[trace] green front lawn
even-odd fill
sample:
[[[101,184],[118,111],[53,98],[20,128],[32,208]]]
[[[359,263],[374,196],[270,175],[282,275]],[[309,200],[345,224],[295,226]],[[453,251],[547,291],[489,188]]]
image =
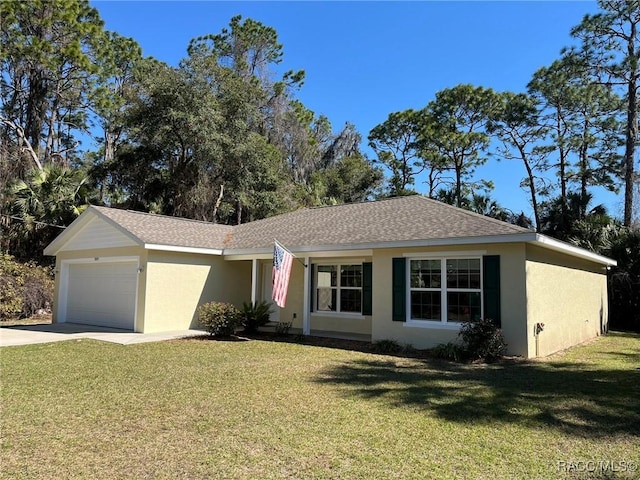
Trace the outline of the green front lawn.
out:
[[[1,349],[1,449],[0,478],[175,479],[357,478],[476,479],[638,478],[640,473],[633,471],[640,459],[640,335],[613,334],[549,360],[491,365],[463,365],[370,354],[334,348],[264,341],[220,342],[199,339],[125,346],[85,340]]]

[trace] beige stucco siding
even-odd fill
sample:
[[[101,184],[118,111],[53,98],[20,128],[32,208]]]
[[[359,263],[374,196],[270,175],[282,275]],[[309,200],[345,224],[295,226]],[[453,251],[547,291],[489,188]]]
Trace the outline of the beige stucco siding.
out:
[[[241,307],[242,303],[250,301],[251,277],[251,262],[242,261],[236,262],[227,262],[218,256],[154,251],[150,251],[146,267],[146,299],[147,303],[145,315],[144,333],[174,330],[180,330],[198,327],[197,316],[198,305],[211,301],[229,302]]]
[[[529,340],[528,357],[544,356],[580,343],[597,336],[605,330],[608,322],[607,307],[607,288],[606,269],[601,265],[560,254],[528,244],[526,265],[527,285],[527,333]],[[536,347],[535,327],[538,322],[544,323],[544,330],[539,334],[537,352]]]
[[[114,247],[95,249],[91,249],[68,251],[61,251],[56,254],[55,281],[54,305],[52,310],[53,318],[53,323],[60,322],[59,313],[60,304],[67,300],[60,297],[61,293],[61,283],[63,267],[64,262],[70,260],[86,260],[87,262],[100,261],[104,261],[108,262],[110,258],[119,257],[138,257],[140,266],[145,266],[147,257],[147,251],[141,247],[136,246],[134,247]],[[144,272],[140,272],[138,278],[138,284],[136,314],[135,326],[134,331],[139,332],[143,331],[145,308],[145,293],[146,278]]]
[[[441,254],[445,257],[447,252],[470,252],[471,256],[492,255],[500,255],[501,299],[502,327],[504,336],[508,344],[508,352],[515,355],[527,355],[525,268],[525,249],[523,244],[491,244],[489,245],[470,245],[462,247],[386,249],[375,250],[373,257],[373,304],[372,341],[389,339],[406,344],[410,344],[417,348],[430,348],[442,343],[457,340],[458,327],[449,328],[423,322],[418,325],[402,322],[392,321],[392,259],[407,254],[418,257],[422,254]]]
[[[321,332],[334,332],[347,334],[351,333],[361,335],[371,335],[371,317],[367,316],[355,316],[341,315],[329,316],[316,313],[312,313],[310,321],[311,332],[321,334]]]

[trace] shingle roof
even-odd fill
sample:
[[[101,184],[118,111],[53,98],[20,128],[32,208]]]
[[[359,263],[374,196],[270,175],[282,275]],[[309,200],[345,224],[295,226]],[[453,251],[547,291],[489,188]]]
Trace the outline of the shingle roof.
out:
[[[358,245],[440,239],[451,239],[532,233],[529,230],[455,207],[418,195],[369,202],[303,209],[234,227],[233,233],[226,245],[227,249],[253,249],[271,247],[274,239],[291,248],[319,245]]]
[[[111,220],[146,244],[152,244],[199,248],[223,249],[234,227],[187,219],[105,207],[94,207],[92,209]]]
[[[271,249],[275,238],[290,249],[317,246],[352,246],[439,239],[454,239],[531,233],[526,229],[461,209],[418,195],[369,202],[303,209],[237,226],[230,226],[186,219],[104,207],[93,207],[98,213],[111,220],[144,243],[182,247],[235,250]]]
[[[208,250],[212,253],[231,255],[266,253],[270,251],[276,238],[293,252],[350,249],[354,250],[398,246],[438,245],[442,246],[465,243],[532,242],[543,247],[606,265],[616,265],[615,261],[526,229],[441,203],[421,196],[416,195],[362,203],[304,209],[238,226],[232,226],[125,210],[92,206],[45,249],[45,254],[53,255],[77,233],[76,225],[85,225],[91,213],[103,218],[147,248],[186,251],[193,249]]]

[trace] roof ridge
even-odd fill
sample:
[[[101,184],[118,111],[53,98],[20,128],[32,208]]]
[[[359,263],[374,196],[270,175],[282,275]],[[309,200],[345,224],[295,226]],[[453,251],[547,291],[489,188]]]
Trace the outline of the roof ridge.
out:
[[[211,226],[221,227],[234,231],[239,227],[260,224],[278,217],[291,215],[305,211],[316,211],[340,207],[347,207],[354,206],[412,199],[414,197],[442,207],[454,210],[458,213],[487,221],[494,224],[503,226],[507,225],[514,230],[522,232],[531,232],[531,230],[511,223],[500,220],[437,200],[418,193],[414,195],[406,195],[389,197],[373,200],[366,200],[355,202],[331,205],[323,205],[311,207],[304,207],[288,212],[271,216],[237,225],[228,225],[199,220],[161,214],[109,207],[92,205],[91,207],[98,209],[115,210],[143,216],[147,216],[157,218],[165,218]]]
[[[290,211],[268,217],[243,223],[239,225],[233,225],[232,228],[241,227],[245,227],[248,225],[253,225],[272,220],[275,218],[294,214],[306,211],[316,211],[333,208],[363,205],[370,204],[378,204],[384,202],[408,198],[422,195],[416,194],[418,195],[409,195],[392,197],[388,197],[372,200],[366,200],[355,202],[346,203],[331,205],[322,205],[310,207],[303,207]]]
[[[161,218],[172,219],[186,222],[197,223],[207,225],[215,226],[219,226],[227,228],[232,228],[235,226],[231,225],[222,224],[206,221],[200,220],[174,216],[149,212],[135,211],[136,210],[124,209],[113,207],[91,205],[92,208],[100,209],[112,210],[145,216],[148,216],[156,218]]]
[[[302,209],[315,210],[337,207],[352,206],[365,204],[378,203],[412,197],[415,196],[423,196],[419,194],[414,195],[406,195],[402,196],[386,197],[378,199],[370,200],[365,200],[354,202],[330,205],[322,205],[311,207],[305,207]]]

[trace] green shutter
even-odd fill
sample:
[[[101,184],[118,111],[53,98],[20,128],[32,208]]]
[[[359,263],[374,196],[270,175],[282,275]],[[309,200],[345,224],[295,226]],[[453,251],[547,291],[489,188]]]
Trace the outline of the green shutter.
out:
[[[406,258],[393,258],[392,271],[392,321],[406,321]]]
[[[372,262],[365,262],[362,266],[362,272],[363,276],[362,283],[363,286],[362,291],[362,315],[372,315]]]
[[[315,277],[316,265],[314,264],[310,264],[308,268],[310,268],[310,276],[309,287],[310,289],[309,294],[309,298],[310,312],[314,312],[314,302],[315,294],[314,296],[315,290]]]
[[[501,324],[500,287],[500,257],[496,255],[483,257],[483,289],[484,311],[484,318],[493,320],[499,327]]]

